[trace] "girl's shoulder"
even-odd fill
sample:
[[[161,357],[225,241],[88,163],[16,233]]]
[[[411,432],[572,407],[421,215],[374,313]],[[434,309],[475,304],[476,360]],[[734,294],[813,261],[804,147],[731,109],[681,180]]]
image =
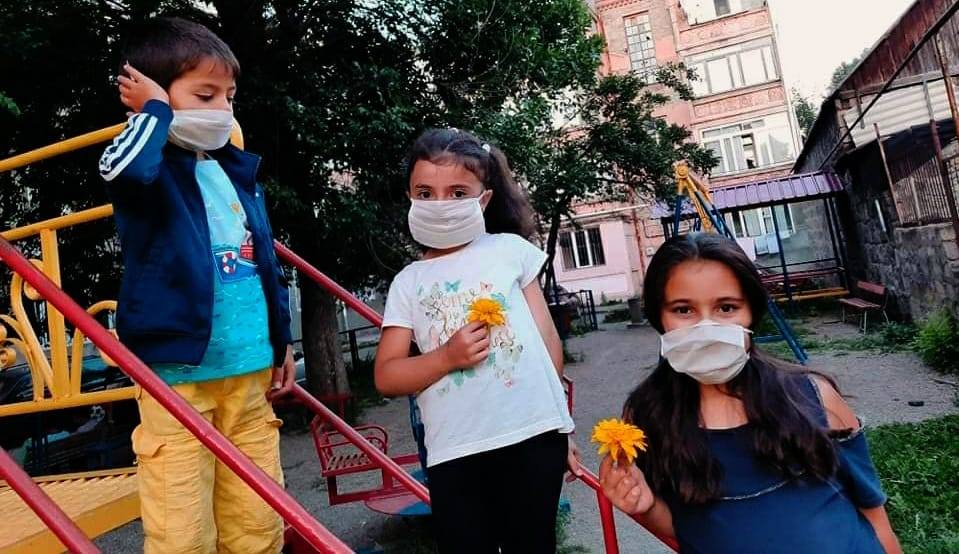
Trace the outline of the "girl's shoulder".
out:
[[[859,429],[860,425],[859,421],[852,409],[830,380],[823,376],[815,373],[811,373],[807,376],[815,388],[827,417],[830,430],[850,430],[855,431]]]

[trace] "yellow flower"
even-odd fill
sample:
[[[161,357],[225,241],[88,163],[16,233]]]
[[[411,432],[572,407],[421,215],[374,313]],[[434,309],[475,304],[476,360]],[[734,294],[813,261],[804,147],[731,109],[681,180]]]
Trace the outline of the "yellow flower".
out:
[[[626,459],[627,463],[633,463],[638,454],[637,449],[645,452],[647,448],[644,432],[636,426],[617,419],[607,419],[599,422],[593,429],[592,441],[601,445],[598,452],[600,456],[608,453],[618,464],[622,454]]]
[[[467,318],[468,322],[482,322],[489,326],[497,326],[504,325],[506,321],[503,307],[501,303],[495,300],[487,298],[477,298],[469,307],[469,312]]]

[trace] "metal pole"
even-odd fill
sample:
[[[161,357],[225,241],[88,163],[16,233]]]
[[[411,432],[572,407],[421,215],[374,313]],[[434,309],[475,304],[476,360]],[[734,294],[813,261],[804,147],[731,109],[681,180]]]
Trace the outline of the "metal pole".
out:
[[[937,57],[943,77],[951,113],[953,118],[955,135],[959,138],[959,113],[951,74],[948,69],[941,43],[941,37],[937,34],[935,40],[936,51]],[[943,187],[949,208],[954,230],[959,241],[959,219],[953,185],[950,180],[947,166],[942,158],[937,128],[934,133],[934,139],[943,177]]]
[[[793,300],[787,267],[778,222],[775,211],[775,205],[770,206],[771,216],[773,221],[779,253],[780,261],[783,275],[785,292],[789,303],[790,308],[794,308]]]
[[[829,206],[829,201],[828,197],[823,197],[823,207],[825,211],[826,219],[831,241],[831,245],[833,249],[834,257],[841,270],[838,275],[840,281],[840,285],[845,288],[848,286],[845,274],[846,268],[844,263],[842,260],[837,243],[837,239],[832,216]]]
[[[948,66],[942,46],[942,40],[938,32],[935,38],[935,43],[937,58],[943,77],[948,100],[957,136],[959,136],[959,108],[957,108],[957,102],[951,73],[948,68]]]
[[[24,501],[71,553],[90,554],[101,552],[83,532],[41,488],[17,464],[4,449],[0,448],[0,476]]]
[[[950,214],[952,225],[956,234],[959,239],[959,213],[957,210],[956,201],[954,197],[948,171],[945,160],[943,158],[937,122],[933,118],[930,122],[934,147],[939,168],[944,192]]]
[[[334,554],[353,552],[350,548],[322,526],[283,488],[244,454],[127,348],[80,306],[59,288],[5,239],[0,238],[0,259],[35,289],[39,294],[79,329],[105,354],[117,363],[119,367],[156,400],[221,461],[248,485],[319,552]]]

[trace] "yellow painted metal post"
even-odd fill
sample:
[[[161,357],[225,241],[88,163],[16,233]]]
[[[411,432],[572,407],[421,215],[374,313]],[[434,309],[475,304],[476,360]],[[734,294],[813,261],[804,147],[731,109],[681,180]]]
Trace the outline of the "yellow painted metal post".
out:
[[[46,307],[49,335],[50,357],[53,374],[53,384],[51,393],[54,398],[61,398],[70,395],[68,359],[67,352],[65,319],[48,301]],[[56,230],[45,229],[40,231],[41,248],[44,272],[57,286],[61,286],[61,277]]]

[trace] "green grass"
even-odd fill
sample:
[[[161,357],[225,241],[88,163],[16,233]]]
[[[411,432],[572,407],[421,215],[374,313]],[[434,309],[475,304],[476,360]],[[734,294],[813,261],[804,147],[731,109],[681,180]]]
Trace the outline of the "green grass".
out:
[[[959,553],[959,414],[915,424],[897,424],[878,427],[867,432],[873,459],[889,499],[887,509],[894,528],[906,553],[929,554]]]
[[[829,352],[835,355],[843,355],[854,352],[892,353],[912,350],[918,331],[914,325],[894,322],[882,324],[871,329],[869,333],[845,337],[828,338],[816,337],[809,328],[807,319],[789,320],[790,325],[806,352]],[[762,344],[764,350],[774,355],[792,360],[793,355],[785,341]],[[768,317],[763,320],[756,333],[756,336],[776,335],[779,331]]]
[[[630,321],[630,314],[628,309],[625,308],[621,309],[617,309],[606,312],[603,316],[603,323],[614,323],[619,322]]]

